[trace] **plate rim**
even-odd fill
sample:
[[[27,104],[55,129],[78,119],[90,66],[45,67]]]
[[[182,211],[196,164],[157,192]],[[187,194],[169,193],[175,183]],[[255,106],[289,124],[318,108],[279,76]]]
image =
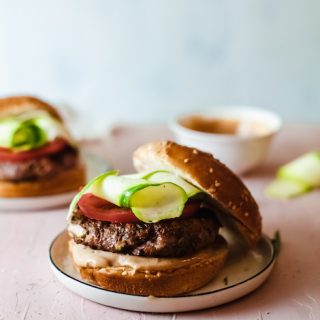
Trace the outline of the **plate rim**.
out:
[[[208,295],[210,295],[224,291],[241,285],[257,277],[263,273],[267,270],[275,263],[277,256],[276,251],[270,237],[263,233],[262,238],[266,240],[272,251],[270,260],[260,271],[246,279],[231,285],[216,290],[205,292],[201,292],[193,294],[188,293],[183,295],[179,295],[167,297],[153,297],[159,299],[186,298],[190,298]],[[52,248],[55,243],[57,239],[65,233],[67,233],[67,229],[65,229],[58,233],[55,237],[50,244],[49,249],[49,261],[52,267],[53,267],[62,274],[72,280],[95,289],[98,289],[104,292],[115,294],[120,296],[123,295],[131,297],[140,298],[148,298],[148,296],[118,292],[109,290],[81,280],[73,277],[62,270],[57,266],[53,260],[52,255]]]
[[[16,213],[22,213],[38,212],[42,210],[46,211],[49,210],[53,210],[60,207],[66,207],[72,198],[76,195],[77,191],[73,190],[74,191],[70,191],[54,194],[45,195],[41,196],[13,198],[0,198],[0,213],[9,213],[7,214]],[[12,208],[12,203],[17,204]],[[20,207],[24,205],[28,207]],[[33,203],[36,202],[36,205]]]

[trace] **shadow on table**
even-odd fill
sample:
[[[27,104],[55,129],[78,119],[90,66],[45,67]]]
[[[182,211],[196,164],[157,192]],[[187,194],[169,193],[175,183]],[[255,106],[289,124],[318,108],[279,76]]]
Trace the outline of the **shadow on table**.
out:
[[[319,282],[320,276],[318,259],[320,250],[320,244],[317,227],[312,219],[307,218],[300,221],[288,224],[286,230],[281,230],[282,240],[281,252],[272,274],[262,286],[246,296],[235,301],[218,307],[195,312],[185,313],[179,317],[180,320],[185,319],[211,319],[220,317],[223,319],[230,319],[234,317],[237,319],[268,319],[269,316],[277,314],[277,318],[287,317],[290,313],[299,314],[301,319],[308,318],[310,312],[315,315],[320,315],[319,294]]]

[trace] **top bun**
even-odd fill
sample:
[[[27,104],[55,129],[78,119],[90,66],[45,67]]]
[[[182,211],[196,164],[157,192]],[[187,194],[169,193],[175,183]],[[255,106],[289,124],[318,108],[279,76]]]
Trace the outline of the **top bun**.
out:
[[[214,158],[211,154],[203,152],[197,149],[184,146],[168,141],[150,143],[140,146],[134,153],[133,160],[135,168],[139,171],[147,171],[165,169],[174,172],[205,192],[211,197],[222,221],[232,228],[240,232],[240,233],[250,246],[255,246],[261,235],[262,224],[261,223],[261,217],[258,206],[256,202],[249,191],[240,179],[228,168],[218,160]]]
[[[34,97],[26,96],[17,96],[13,97],[9,97],[0,99],[0,118],[2,118],[10,116],[14,116],[25,112],[37,110],[43,110],[49,113],[53,117],[57,119],[62,122],[62,118],[55,108],[49,104],[45,102]]]

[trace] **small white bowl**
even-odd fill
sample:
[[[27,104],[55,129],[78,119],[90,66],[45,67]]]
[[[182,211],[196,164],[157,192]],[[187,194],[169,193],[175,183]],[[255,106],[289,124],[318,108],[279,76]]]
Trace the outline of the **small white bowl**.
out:
[[[215,158],[219,159],[237,174],[242,174],[260,165],[265,158],[267,153],[273,136],[281,127],[282,122],[280,116],[271,111],[255,107],[245,106],[220,106],[197,112],[181,115],[170,121],[169,125],[174,135],[175,139],[178,143],[199,149],[213,154]],[[181,120],[192,117],[201,117],[206,119],[233,120],[239,121],[241,130],[243,134],[225,134],[209,133],[190,129],[182,125]],[[248,130],[253,129],[252,125],[264,130],[253,130],[250,134]]]

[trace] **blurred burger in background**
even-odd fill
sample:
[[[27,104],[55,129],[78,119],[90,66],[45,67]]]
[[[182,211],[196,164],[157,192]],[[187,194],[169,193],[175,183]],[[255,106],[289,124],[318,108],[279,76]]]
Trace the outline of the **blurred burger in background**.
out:
[[[74,190],[85,183],[85,170],[81,161],[78,147],[66,128],[60,115],[54,107],[45,102],[33,97],[19,96],[0,99],[0,197],[30,197],[56,194]]]

